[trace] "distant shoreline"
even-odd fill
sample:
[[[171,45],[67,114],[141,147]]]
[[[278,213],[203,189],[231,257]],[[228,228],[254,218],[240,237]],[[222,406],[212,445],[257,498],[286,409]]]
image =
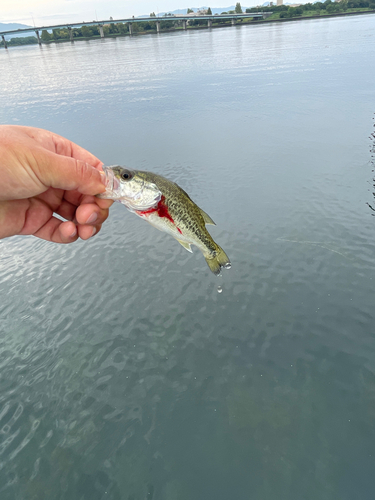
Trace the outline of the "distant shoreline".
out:
[[[352,16],[357,15],[371,14],[375,14],[375,10],[368,10],[364,11],[352,12],[347,12],[327,14],[306,16],[298,16],[289,18],[269,19],[260,19],[256,21],[246,21],[244,20],[237,22],[235,26],[248,25],[254,25],[274,23],[283,22],[287,22],[303,20],[316,19],[320,19],[336,17]],[[224,24],[220,25],[212,25],[212,28],[228,28],[233,26],[229,24]],[[194,26],[187,28],[190,30],[208,29],[206,26]],[[164,30],[165,32],[170,31],[180,31],[180,29],[172,29],[168,30]]]
[[[305,16],[301,15],[288,18],[249,20],[245,20],[237,21],[236,25],[228,24],[214,24],[209,28],[206,26],[190,26],[185,30],[182,28],[171,28],[163,29],[160,33],[184,32],[189,31],[214,29],[239,27],[243,25],[260,25],[274,23],[278,23],[291,22],[314,19],[321,19],[339,17],[362,15],[371,14],[375,14],[375,10],[363,10],[365,11],[347,12],[340,12],[317,15],[313,15]],[[147,30],[136,32],[131,35],[128,33],[112,33],[106,34],[104,38],[111,38],[135,36],[141,36],[153,34],[157,34],[155,30]],[[80,37],[74,38],[74,42],[104,39],[98,35],[94,35],[89,37]],[[56,39],[58,40],[42,41],[42,45],[49,45],[55,43],[64,43],[68,42],[73,43],[70,39]],[[13,44],[7,41],[8,47],[18,47],[26,45],[33,45],[37,44],[37,40],[35,36],[35,41],[22,44]],[[4,43],[0,42],[0,47],[4,48]],[[250,14],[248,19],[252,19]]]
[[[274,19],[268,20],[268,19],[256,21],[244,22],[247,24],[257,24],[262,23],[283,22],[303,20],[314,19],[320,19],[336,17],[340,17],[358,15],[371,14],[375,14],[375,10],[365,10],[367,11],[349,12],[339,12],[328,14],[305,16],[302,15],[290,18],[284,18]]]

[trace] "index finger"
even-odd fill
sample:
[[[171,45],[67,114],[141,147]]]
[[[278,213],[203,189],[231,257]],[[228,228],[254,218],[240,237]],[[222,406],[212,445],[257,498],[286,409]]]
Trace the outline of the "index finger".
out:
[[[82,147],[60,136],[53,134],[52,139],[54,143],[55,147],[55,152],[60,155],[69,156],[77,160],[83,161],[89,164],[99,170],[103,170],[102,169],[103,162],[91,153]]]

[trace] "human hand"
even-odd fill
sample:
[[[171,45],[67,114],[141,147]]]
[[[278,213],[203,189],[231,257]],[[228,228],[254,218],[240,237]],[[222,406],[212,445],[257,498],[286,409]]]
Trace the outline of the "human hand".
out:
[[[71,243],[80,238],[85,240],[97,233],[108,216],[108,210],[113,202],[96,198],[93,196],[106,190],[100,173],[102,164],[100,160],[84,149],[61,136],[45,130],[31,127],[13,126],[0,126],[0,238],[16,235],[31,235],[57,243]],[[64,220],[57,219],[54,214],[61,216]]]

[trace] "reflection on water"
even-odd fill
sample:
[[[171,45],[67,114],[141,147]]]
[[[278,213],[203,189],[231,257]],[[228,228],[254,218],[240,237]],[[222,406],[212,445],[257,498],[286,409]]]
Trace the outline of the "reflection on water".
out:
[[[374,15],[345,18],[85,42],[10,49],[1,53],[0,122],[45,126],[87,147],[105,162],[157,172],[177,182],[218,224],[210,231],[232,258],[233,268],[218,280],[210,272],[198,251],[191,255],[172,240],[115,204],[100,234],[92,240],[62,247],[25,237],[0,241],[0,332],[0,500],[80,499],[144,500],[271,499],[345,500],[373,498],[375,378],[374,299],[374,222],[367,205],[369,171],[368,136],[373,114],[375,66],[371,64],[374,48]]]

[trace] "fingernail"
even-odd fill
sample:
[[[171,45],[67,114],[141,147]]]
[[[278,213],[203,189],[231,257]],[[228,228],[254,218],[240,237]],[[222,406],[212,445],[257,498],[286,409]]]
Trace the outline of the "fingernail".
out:
[[[93,227],[92,235],[93,237],[96,233],[97,231],[97,228],[95,227]]]
[[[77,233],[77,229],[75,227],[74,231],[68,236],[71,238],[75,237]]]
[[[98,214],[97,213],[93,213],[87,220],[86,223],[91,224],[89,223],[94,223],[97,219],[98,218]]]

